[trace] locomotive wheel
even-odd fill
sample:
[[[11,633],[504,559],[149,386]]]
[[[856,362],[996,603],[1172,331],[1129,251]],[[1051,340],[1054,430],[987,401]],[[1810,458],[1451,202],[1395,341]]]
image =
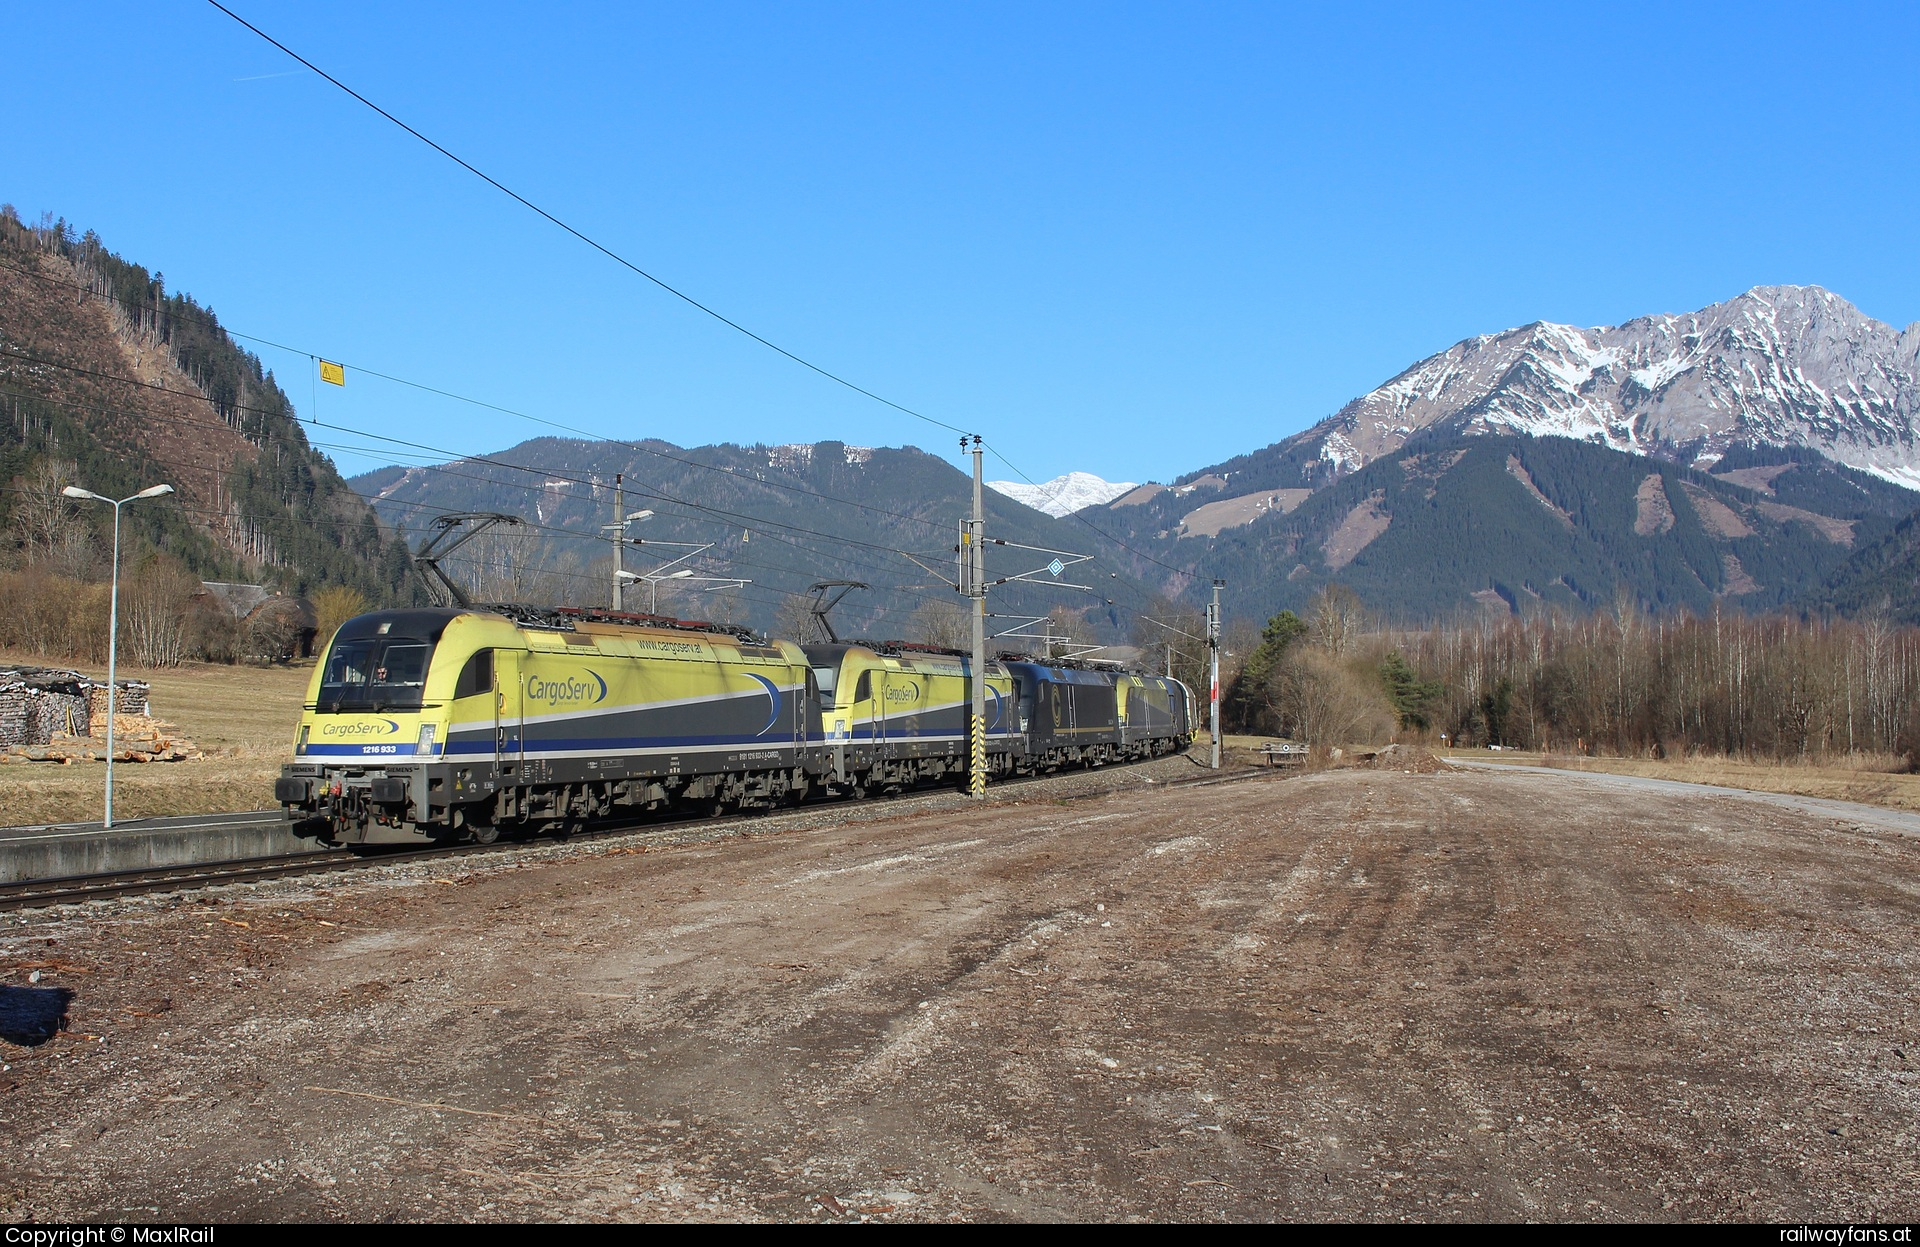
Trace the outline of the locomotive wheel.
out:
[[[470,824],[469,829],[473,842],[482,845],[489,845],[494,843],[499,839],[500,831],[498,825],[490,823],[476,823]]]

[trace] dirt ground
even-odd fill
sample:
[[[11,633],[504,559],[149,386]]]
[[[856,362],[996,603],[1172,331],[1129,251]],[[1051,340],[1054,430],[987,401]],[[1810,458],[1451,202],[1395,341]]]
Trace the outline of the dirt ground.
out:
[[[536,850],[505,865],[395,866],[242,890],[4,918],[0,962],[18,1041],[26,1004],[69,990],[69,1030],[36,1047],[1,1042],[0,1219],[1233,1220],[1251,1219],[1866,1220],[1920,1215],[1917,841],[1863,820],[1820,819],[1737,798],[1675,798],[1549,775],[1344,771],[1171,790],[1130,769],[1103,773],[1107,796],[1036,787],[977,808],[957,799],[786,816],[738,833],[672,845],[631,838]]]
[[[1457,756],[1504,764],[1539,765],[1581,771],[1638,776],[1870,804],[1895,809],[1920,811],[1920,774],[1906,772],[1904,760],[1886,755],[1862,755],[1850,760],[1842,758],[1827,764],[1750,762],[1716,757],[1665,759],[1593,757],[1552,754],[1463,750]]]

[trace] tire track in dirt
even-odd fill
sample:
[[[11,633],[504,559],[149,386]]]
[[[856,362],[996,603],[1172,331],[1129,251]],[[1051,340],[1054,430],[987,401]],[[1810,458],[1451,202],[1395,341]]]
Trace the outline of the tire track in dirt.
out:
[[[1743,805],[1481,775],[1348,771],[1264,783],[936,810],[758,838],[560,857],[456,880],[280,888],[239,904],[189,904],[48,925],[32,956],[92,968],[79,1021],[103,1038],[6,1053],[21,1147],[0,1169],[7,1210],[45,1218],[154,1208],[169,1217],[425,1217],[1062,1219],[1892,1217],[1914,1211],[1916,882],[1920,845],[1870,839],[1792,813],[1758,824]]]

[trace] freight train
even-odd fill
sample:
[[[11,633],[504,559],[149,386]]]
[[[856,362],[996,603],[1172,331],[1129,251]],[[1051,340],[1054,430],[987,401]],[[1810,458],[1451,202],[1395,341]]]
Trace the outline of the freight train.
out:
[[[970,656],[896,641],[799,645],[728,626],[600,610],[487,607],[379,611],[356,617],[340,627],[312,676],[291,762],[276,782],[275,797],[305,833],[349,845],[416,844],[565,833],[598,818],[664,811],[703,814],[795,804],[813,797],[893,794],[927,783],[967,781],[973,672]],[[986,665],[986,768],[991,779],[1140,759],[1183,750],[1192,742],[1193,696],[1181,682],[1105,664],[1086,666],[1008,655]]]

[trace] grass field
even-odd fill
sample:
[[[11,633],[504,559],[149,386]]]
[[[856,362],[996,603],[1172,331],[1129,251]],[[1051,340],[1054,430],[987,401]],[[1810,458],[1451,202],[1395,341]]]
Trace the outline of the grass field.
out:
[[[311,667],[279,668],[190,664],[154,671],[122,666],[120,677],[149,681],[154,717],[173,724],[205,752],[204,758],[168,763],[115,765],[115,820],[175,814],[230,812],[273,807],[272,783],[290,752]],[[104,763],[20,763],[0,768],[0,826],[98,820],[104,812]],[[0,652],[0,662],[44,663],[30,656]],[[105,668],[79,667],[89,675],[104,679]]]
[[[121,676],[150,682],[154,716],[177,726],[205,752],[204,758],[171,763],[119,764],[115,768],[116,819],[271,808],[273,781],[290,752],[311,667],[277,668],[190,664],[156,672],[123,666]],[[1853,765],[1767,764],[1708,758],[1665,760],[1582,757],[1474,750],[1469,755],[1482,760],[1624,774],[1842,800],[1920,811],[1920,774],[1894,773],[1897,758],[1866,758]],[[0,826],[98,820],[104,808],[104,763],[18,764],[0,767]],[[1268,737],[1226,735],[1228,766],[1260,765],[1256,750]],[[1204,760],[1208,746],[1204,730],[1196,735],[1193,755]],[[0,652],[0,662],[36,663],[34,657]],[[82,667],[90,675],[104,679],[104,668]]]

